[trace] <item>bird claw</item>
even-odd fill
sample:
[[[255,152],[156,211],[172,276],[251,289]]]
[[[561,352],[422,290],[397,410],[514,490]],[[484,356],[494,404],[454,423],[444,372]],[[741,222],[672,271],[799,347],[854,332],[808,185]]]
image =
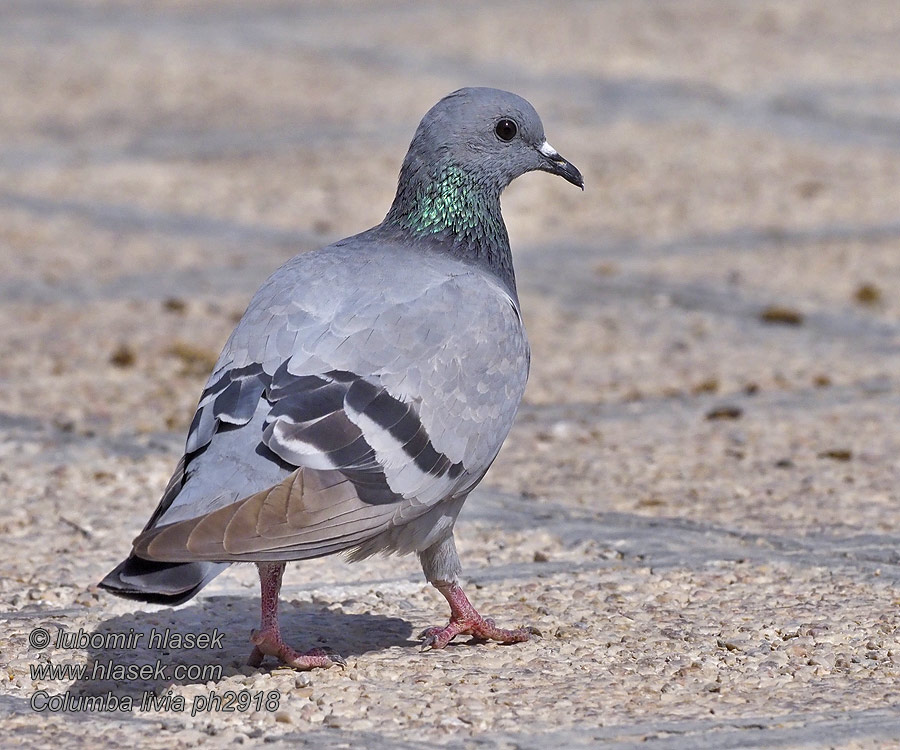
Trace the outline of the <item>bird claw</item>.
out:
[[[318,668],[329,668],[336,665],[343,669],[347,666],[346,660],[341,656],[328,647],[315,648],[303,653],[298,652],[283,642],[280,635],[277,631],[262,631],[252,630],[251,635],[251,641],[255,644],[247,663],[250,666],[258,668],[262,663],[266,655],[274,656],[287,666],[300,671],[305,671]]]
[[[417,638],[422,641],[419,651],[438,650],[443,648],[458,635],[471,635],[470,643],[479,643],[491,641],[496,641],[502,643],[515,643],[529,640],[532,635],[540,635],[536,628],[528,626],[513,630],[498,628],[493,619],[480,617],[467,620],[451,620],[446,627],[429,627],[422,631]]]
[[[313,649],[305,654],[308,655],[318,655],[327,657],[331,661],[333,665],[339,666],[342,670],[347,667],[347,661],[338,653],[330,647],[325,646],[319,648]]]

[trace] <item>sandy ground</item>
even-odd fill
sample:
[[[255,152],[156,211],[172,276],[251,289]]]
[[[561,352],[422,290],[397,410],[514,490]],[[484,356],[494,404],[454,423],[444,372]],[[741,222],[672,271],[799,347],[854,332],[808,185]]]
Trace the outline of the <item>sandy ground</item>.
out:
[[[900,557],[900,259],[900,88],[896,52],[900,15],[893,0],[851,5],[833,0],[525,3],[121,2],[14,0],[0,4],[0,543],[0,727],[6,742],[37,747],[214,747],[237,743],[297,747],[871,748],[900,746]],[[289,567],[284,592],[284,627],[298,648],[327,643],[345,656],[349,667],[305,674],[244,666],[258,605],[254,569],[234,567],[180,609],[140,606],[105,595],[94,585],[126,552],[169,478],[207,370],[256,286],[287,257],[378,223],[390,203],[400,162],[420,115],[442,95],[462,85],[495,85],[522,93],[541,111],[550,141],[585,172],[585,194],[545,175],[528,175],[508,189],[504,202],[534,359],[526,401],[501,456],[461,516],[457,535],[473,601],[503,623],[535,625],[544,637],[516,646],[455,644],[441,652],[419,653],[414,635],[446,618],[445,603],[425,584],[414,559],[378,559],[354,565],[333,558]],[[35,647],[33,633],[165,632],[224,634],[210,649],[101,645]],[[167,675],[117,680],[33,676],[35,664],[158,663]],[[71,712],[33,709],[62,694],[170,701],[157,710]],[[202,703],[230,691],[257,702],[232,711]],[[174,678],[177,665],[196,665],[202,675]]]

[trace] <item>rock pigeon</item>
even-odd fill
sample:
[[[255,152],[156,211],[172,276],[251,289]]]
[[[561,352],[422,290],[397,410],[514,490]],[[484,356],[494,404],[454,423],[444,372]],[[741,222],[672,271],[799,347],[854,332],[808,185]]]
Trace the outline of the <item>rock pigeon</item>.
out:
[[[487,472],[509,431],[524,393],[531,355],[521,317],[507,231],[501,215],[500,193],[515,178],[534,169],[552,173],[583,189],[581,172],[548,144],[539,115],[524,98],[490,88],[464,88],[441,99],[421,120],[402,165],[395,199],[383,222],[371,229],[288,261],[261,286],[228,340],[200,397],[182,456],[156,510],[134,542],[131,554],[102,580],[100,586],[123,597],[174,605],[188,600],[232,562],[252,562],[258,565],[261,588],[261,627],[250,636],[254,646],[249,663],[258,667],[267,654],[296,669],[327,667],[343,661],[325,649],[299,653],[283,642],[278,623],[278,599],[285,562],[344,552],[355,561],[377,553],[418,553],[426,579],[449,601],[450,624],[423,632],[424,647],[438,649],[460,634],[507,643],[528,640],[530,629],[503,630],[477,612],[458,584],[461,568],[452,531],[465,499]]]

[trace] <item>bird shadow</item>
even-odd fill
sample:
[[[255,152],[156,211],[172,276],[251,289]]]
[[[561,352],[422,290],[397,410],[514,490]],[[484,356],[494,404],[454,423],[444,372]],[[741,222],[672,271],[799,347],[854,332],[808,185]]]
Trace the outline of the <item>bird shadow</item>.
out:
[[[253,645],[249,639],[251,630],[258,625],[256,608],[245,597],[226,595],[206,597],[201,603],[178,609],[131,613],[106,619],[72,647],[87,651],[87,671],[68,688],[75,695],[104,695],[111,692],[120,697],[128,695],[136,701],[147,692],[162,693],[168,686],[215,683],[228,676],[253,673],[246,664]],[[282,601],[279,621],[285,642],[298,650],[327,646],[346,659],[394,647],[414,648],[419,643],[411,640],[412,624],[400,618],[366,613],[345,613],[336,605]],[[268,657],[258,671],[268,671],[279,666],[274,657]],[[199,637],[194,647],[186,648],[188,635]],[[67,637],[78,638],[79,632],[69,631]]]

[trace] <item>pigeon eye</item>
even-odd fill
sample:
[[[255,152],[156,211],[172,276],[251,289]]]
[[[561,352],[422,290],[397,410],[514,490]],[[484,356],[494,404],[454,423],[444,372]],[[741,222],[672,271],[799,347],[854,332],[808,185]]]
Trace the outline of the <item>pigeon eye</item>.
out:
[[[516,122],[507,118],[505,118],[498,121],[495,127],[495,133],[502,141],[510,141],[517,135],[518,129]]]

